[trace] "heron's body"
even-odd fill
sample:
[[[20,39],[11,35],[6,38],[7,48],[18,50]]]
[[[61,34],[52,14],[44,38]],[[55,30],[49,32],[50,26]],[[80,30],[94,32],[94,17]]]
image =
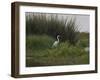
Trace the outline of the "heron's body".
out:
[[[53,47],[57,47],[59,43],[59,35],[57,35],[57,41],[54,42],[52,46]]]
[[[53,44],[53,47],[57,47],[57,46],[59,42],[57,41],[56,40]]]

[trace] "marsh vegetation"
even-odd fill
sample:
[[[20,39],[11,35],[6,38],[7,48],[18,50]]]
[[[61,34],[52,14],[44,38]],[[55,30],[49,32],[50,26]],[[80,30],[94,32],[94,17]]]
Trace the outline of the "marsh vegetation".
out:
[[[80,32],[79,29],[79,25],[75,23],[75,18],[72,18],[68,20],[68,17],[64,18],[63,19],[63,15],[62,17],[61,15],[59,19],[59,15],[55,14],[54,16],[53,14],[49,15],[44,14],[40,13],[37,14],[33,13],[26,13],[26,65],[27,67],[42,66],[47,66],[64,65],[70,65],[85,64],[89,64],[89,51],[87,51],[83,50],[87,47],[89,47],[89,33],[84,32]],[[60,35],[59,42],[60,43],[56,46],[58,47],[52,48],[53,43],[57,40],[56,39],[57,35]]]

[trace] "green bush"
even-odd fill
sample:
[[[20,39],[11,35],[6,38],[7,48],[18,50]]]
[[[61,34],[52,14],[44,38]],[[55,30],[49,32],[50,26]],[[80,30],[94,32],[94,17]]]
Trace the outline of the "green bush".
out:
[[[89,47],[89,33],[83,32],[81,33],[80,34],[80,44],[79,42],[80,47]]]
[[[29,35],[31,36],[26,36],[26,48],[29,49],[34,49],[35,50],[40,49],[44,49],[51,48],[54,41],[54,39],[53,38],[46,35]]]
[[[81,47],[85,47],[83,48],[88,47],[89,47],[89,40],[87,39],[81,39],[79,45]]]

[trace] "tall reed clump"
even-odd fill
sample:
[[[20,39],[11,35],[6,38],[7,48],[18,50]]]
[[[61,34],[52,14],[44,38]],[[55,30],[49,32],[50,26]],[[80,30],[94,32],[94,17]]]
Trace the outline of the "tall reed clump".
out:
[[[78,26],[76,26],[75,21],[75,19],[72,19],[68,20],[68,17],[64,17],[60,15],[60,16],[59,18],[59,14],[51,14],[35,13],[26,13],[26,35],[43,35],[45,34],[50,36],[54,38],[57,38],[55,37],[59,34],[61,36],[60,40],[63,42],[68,41],[70,44],[75,45],[79,39],[79,33]]]
[[[75,42],[78,42],[80,34],[79,35],[78,25],[75,24],[75,19],[70,19],[72,20],[68,21],[67,26],[65,28],[65,32],[66,38],[68,42],[74,45],[77,43]]]

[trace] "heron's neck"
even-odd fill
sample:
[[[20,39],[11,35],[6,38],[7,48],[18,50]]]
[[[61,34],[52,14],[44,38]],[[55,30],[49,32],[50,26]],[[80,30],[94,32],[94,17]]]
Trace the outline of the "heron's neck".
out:
[[[57,40],[59,43],[59,38],[57,36]]]

